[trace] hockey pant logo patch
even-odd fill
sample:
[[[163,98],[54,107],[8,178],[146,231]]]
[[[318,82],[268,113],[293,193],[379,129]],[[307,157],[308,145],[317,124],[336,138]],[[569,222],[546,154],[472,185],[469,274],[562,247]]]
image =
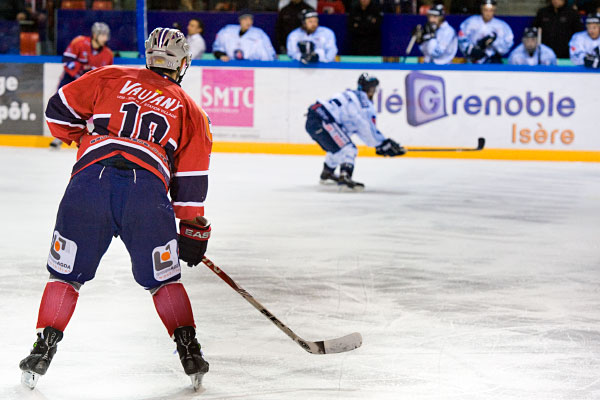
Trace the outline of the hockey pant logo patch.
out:
[[[350,142],[347,137],[340,127],[336,123],[330,124],[324,123],[323,125],[331,137],[337,145],[341,148]]]
[[[154,278],[158,281],[164,281],[177,275],[181,272],[177,250],[177,240],[173,239],[164,246],[156,247],[153,251],[152,255],[154,271]]]
[[[52,243],[47,263],[52,269],[61,274],[70,274],[73,270],[74,263],[77,251],[77,244],[74,242],[62,236],[58,231],[54,231]]]

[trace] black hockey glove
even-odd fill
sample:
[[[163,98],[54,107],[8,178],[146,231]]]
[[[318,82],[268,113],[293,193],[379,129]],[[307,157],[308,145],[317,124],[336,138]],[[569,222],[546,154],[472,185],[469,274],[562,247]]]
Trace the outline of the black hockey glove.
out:
[[[424,31],[422,38],[423,43],[424,42],[432,39],[436,37],[437,24],[426,23]]]
[[[183,261],[187,262],[188,266],[195,266],[202,262],[202,259],[207,249],[207,242],[210,237],[211,229],[210,224],[203,226],[182,221],[180,221],[180,232],[178,236],[179,258]]]
[[[298,41],[298,47],[301,54],[300,61],[305,64],[314,63],[319,62],[319,56],[315,52],[315,44],[311,41]]]
[[[591,68],[600,68],[600,48],[596,47],[593,51],[592,53],[589,53],[585,55],[584,60],[584,66]]]
[[[477,61],[485,57],[486,55],[485,51],[481,48],[478,46],[471,46],[467,51],[467,57],[472,61]]]
[[[422,26],[419,23],[412,31],[411,36],[414,37],[417,44],[421,44],[423,41],[423,34],[424,34]]]
[[[495,33],[491,33],[493,34],[484,37],[477,42],[477,46],[483,49],[487,49],[495,41],[497,37]]]
[[[310,53],[312,54],[303,55],[301,56],[300,61],[301,62],[304,64],[318,63],[319,61],[319,55],[315,53]]]
[[[382,156],[387,156],[391,157],[404,155],[406,153],[406,149],[400,145],[392,139],[388,138],[383,141],[380,145],[376,147],[376,154]]]

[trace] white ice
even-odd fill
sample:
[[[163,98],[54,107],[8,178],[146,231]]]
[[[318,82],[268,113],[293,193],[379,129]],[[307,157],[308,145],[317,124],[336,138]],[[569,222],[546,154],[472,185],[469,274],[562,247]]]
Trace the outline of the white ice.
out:
[[[33,392],[20,386],[18,363],[31,349],[40,298],[48,275],[45,266],[55,215],[75,156],[74,152],[0,147],[0,252],[3,261],[0,270],[0,399],[96,400],[259,399],[600,399],[600,164],[420,159],[358,159],[354,178],[367,184],[365,193],[340,193],[317,184],[323,158],[292,156],[213,154],[207,214],[214,226],[207,256],[306,340],[324,340],[357,331],[363,333],[364,345],[350,353],[312,356],[301,349],[206,267],[184,268],[182,279],[192,300],[201,343],[212,370],[204,378],[204,393],[193,393],[149,296],[131,277],[129,257],[119,239],[115,239],[99,268],[97,278],[83,286],[77,308],[50,369]]]

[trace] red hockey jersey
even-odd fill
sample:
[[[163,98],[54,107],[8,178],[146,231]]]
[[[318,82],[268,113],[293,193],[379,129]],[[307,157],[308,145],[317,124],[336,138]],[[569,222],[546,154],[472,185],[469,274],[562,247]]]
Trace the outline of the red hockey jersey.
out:
[[[131,161],[156,174],[170,191],[176,216],[181,219],[191,219],[204,214],[204,201],[207,193],[209,161],[212,148],[212,137],[209,118],[184,91],[179,85],[170,78],[147,69],[116,66],[109,66],[92,71],[60,89],[49,101],[46,111],[46,118],[52,135],[69,144],[74,140],[79,146],[76,162],[72,171],[73,175],[97,161],[119,154]],[[94,128],[92,133],[87,131],[86,120],[93,118]]]
[[[93,48],[91,44],[91,38],[86,36],[76,36],[71,42],[63,54],[62,60],[65,72],[74,78],[78,78],[88,71],[104,66],[113,65],[113,52],[107,46],[103,46],[99,51]]]

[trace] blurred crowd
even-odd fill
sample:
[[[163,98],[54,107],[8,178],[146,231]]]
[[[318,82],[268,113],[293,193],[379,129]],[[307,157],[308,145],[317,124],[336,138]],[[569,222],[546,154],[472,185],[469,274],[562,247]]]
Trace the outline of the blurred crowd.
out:
[[[539,9],[531,26],[520,32],[513,32],[508,24],[497,16],[498,0],[267,0],[148,0],[148,9],[196,11],[200,10],[235,11],[238,16],[238,23],[226,25],[220,29],[210,47],[215,58],[225,62],[232,60],[254,60],[267,61],[277,59],[277,54],[286,54],[291,58],[305,63],[328,62],[335,61],[338,51],[335,32],[319,23],[319,14],[346,14],[349,54],[380,56],[382,52],[382,21],[385,13],[409,13],[426,15],[426,23],[415,26],[405,53],[409,55],[415,46],[421,50],[423,62],[446,64],[454,62],[487,63],[502,63],[505,58],[510,64],[543,65],[555,65],[560,58],[570,58],[574,64],[597,67],[600,62],[600,0],[548,0],[546,6]],[[5,0],[0,3],[0,20],[17,21],[21,26],[21,31],[34,31],[46,26],[52,26],[52,7],[94,9],[124,9],[135,6],[135,0]],[[208,48],[204,35],[204,25],[201,19],[193,18],[182,23],[181,30],[188,35],[194,59],[202,58]],[[254,25],[254,13],[277,10],[278,14],[273,41],[260,27]],[[446,20],[447,14],[467,13],[474,14],[462,22],[456,31]]]

